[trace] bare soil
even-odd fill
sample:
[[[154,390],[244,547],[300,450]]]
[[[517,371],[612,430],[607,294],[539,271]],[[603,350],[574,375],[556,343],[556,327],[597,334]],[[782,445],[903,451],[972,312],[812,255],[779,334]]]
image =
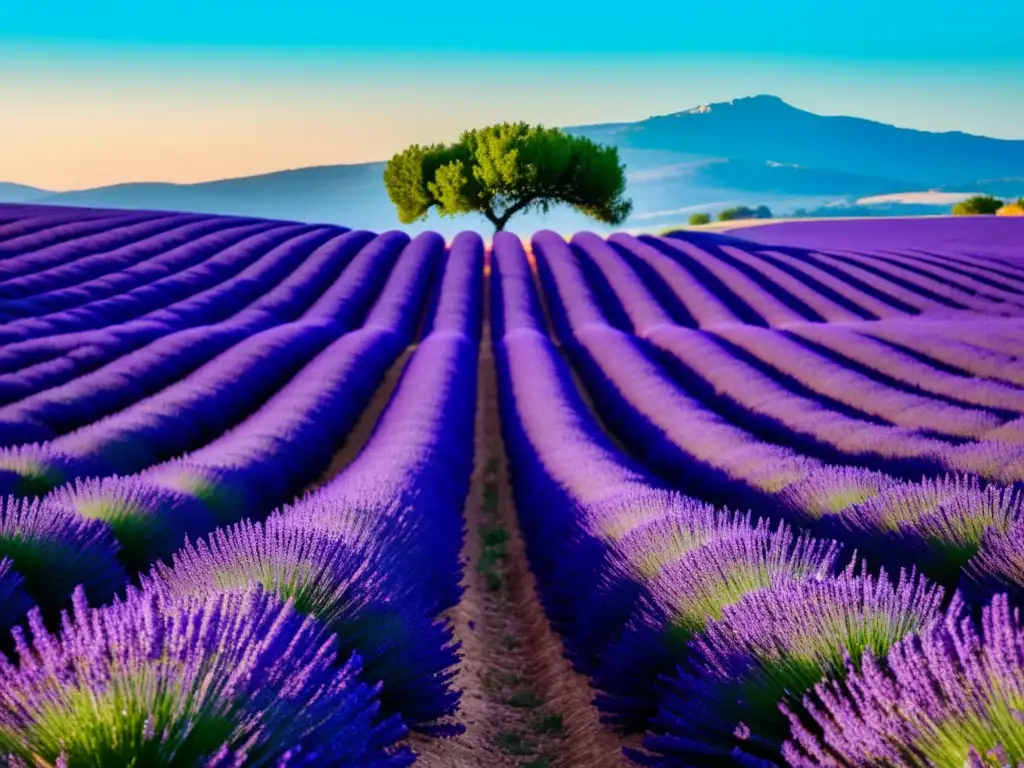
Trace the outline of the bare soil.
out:
[[[499,420],[496,375],[488,329],[481,349],[476,428],[476,462],[466,508],[464,597],[450,615],[457,638],[462,642],[462,664],[455,684],[462,689],[460,720],[466,725],[465,735],[447,741],[413,737],[412,747],[421,756],[417,764],[433,768],[502,768],[516,766],[539,768],[625,768],[628,764],[622,754],[623,741],[600,723],[587,680],[573,670],[564,656],[561,641],[550,627],[538,599],[535,581],[529,568],[517,521]]]

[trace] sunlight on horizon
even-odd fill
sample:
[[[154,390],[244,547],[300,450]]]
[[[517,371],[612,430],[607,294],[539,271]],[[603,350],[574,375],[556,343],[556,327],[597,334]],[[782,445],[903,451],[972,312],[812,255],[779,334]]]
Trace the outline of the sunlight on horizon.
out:
[[[803,62],[769,57],[754,61],[734,56],[531,57],[465,54],[406,56],[377,52],[285,57],[281,54],[138,49],[63,52],[28,46],[19,51],[10,47],[0,59],[0,97],[14,119],[0,121],[0,179],[60,191],[144,180],[189,183],[311,166],[385,160],[408,144],[455,140],[463,129],[506,120],[566,126],[599,122],[628,122],[757,93],[775,93],[796,107],[825,114],[845,114],[930,130],[955,130],[1024,138],[1024,101],[1014,109],[992,109],[1000,84],[952,68],[945,80],[946,103],[941,110],[922,80],[936,73],[907,67],[882,73],[866,65],[853,70],[838,63],[821,63],[812,70]]]

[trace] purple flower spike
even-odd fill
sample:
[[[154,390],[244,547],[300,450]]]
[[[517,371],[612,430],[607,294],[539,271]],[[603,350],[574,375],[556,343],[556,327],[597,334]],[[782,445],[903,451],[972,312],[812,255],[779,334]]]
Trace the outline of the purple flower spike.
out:
[[[805,699],[801,717],[791,708],[784,709],[791,723],[792,738],[782,749],[787,763],[798,768],[878,766],[882,768],[930,768],[934,766],[970,766],[974,768],[1000,768],[1024,765],[1024,636],[1018,611],[1011,609],[1006,595],[998,595],[982,610],[982,630],[979,634],[973,622],[953,613],[938,626],[893,646],[883,664],[872,654],[866,654],[861,670],[848,668],[845,681],[821,683]]]
[[[0,632],[5,633],[20,622],[32,606],[32,602],[23,589],[24,579],[14,570],[12,561],[5,558],[0,558]]]
[[[897,484],[896,480],[886,474],[854,467],[834,466],[826,466],[810,471],[804,479],[785,488],[779,495],[785,507],[800,515],[816,520],[839,514],[853,506],[867,501],[884,490]]]
[[[1008,591],[1017,603],[1024,599],[1024,520],[1019,520],[1005,531],[993,527],[985,531],[978,552],[963,569],[972,590],[984,594],[991,594],[1000,591]]]
[[[718,530],[713,529],[706,541],[679,556],[653,579],[620,638],[606,649],[595,683],[599,690],[598,703],[609,721],[626,730],[640,729],[656,711],[659,676],[668,674],[689,656],[688,644],[714,619],[721,618],[727,607],[778,582],[791,583],[804,579],[816,582],[835,573],[840,547],[833,542],[797,536],[784,525],[773,532],[767,520],[761,520],[753,527],[737,525],[744,519],[722,516]]]
[[[15,570],[24,577],[26,590],[49,617],[64,605],[77,585],[83,585],[90,599],[96,602],[106,601],[129,580],[127,574],[117,558],[118,544],[109,526],[101,520],[87,519],[48,501],[24,500],[8,497],[0,502],[0,557],[11,559]]]
[[[679,508],[671,509],[663,515],[633,529],[617,543],[616,552],[637,573],[646,580],[653,579],[666,567],[712,539],[748,533],[754,527],[750,513],[742,514],[716,509],[711,505],[682,497]]]
[[[212,467],[191,463],[186,459],[177,459],[156,466],[142,475],[146,481],[156,486],[193,497],[201,502],[210,512],[217,524],[229,524],[237,521],[249,509],[262,507],[244,482],[240,482],[237,474],[224,467]]]
[[[47,500],[87,518],[102,519],[109,524],[120,544],[119,554],[129,571],[134,573],[145,568],[154,560],[167,557],[183,543],[186,536],[201,536],[212,530],[214,523],[205,506],[195,498],[179,492],[149,484],[135,477],[110,476],[77,481],[72,485],[64,486],[48,496]]]
[[[130,591],[127,599],[99,609],[88,609],[83,592],[75,593],[73,614],[64,614],[60,636],[48,633],[37,610],[30,615],[33,646],[15,629],[20,664],[0,657],[0,750],[27,765],[65,761],[67,765],[224,766],[387,766],[412,764],[412,754],[393,746],[405,729],[393,719],[377,725],[376,691],[357,681],[361,665],[357,656],[339,670],[335,665],[334,641],[315,620],[308,619],[260,588],[197,599],[175,599],[164,593]]]
[[[88,470],[84,462],[77,462],[41,444],[29,444],[0,449],[0,496],[10,495],[29,497],[41,496]]]
[[[841,516],[838,521],[856,536],[873,538],[895,549],[913,554],[932,577],[947,583],[956,583],[961,569],[978,551],[985,533],[990,528],[1004,534],[1020,517],[1022,496],[1012,489],[991,485],[982,487],[977,477],[947,477],[893,486]]]
[[[669,682],[652,725],[664,734],[647,737],[644,746],[657,755],[653,765],[675,765],[679,755],[688,752],[722,759],[737,750],[753,758],[777,761],[787,733],[786,720],[778,707],[787,701],[797,701],[818,682],[843,675],[849,665],[857,667],[866,653],[882,658],[894,644],[915,632],[926,631],[941,620],[942,590],[912,574],[903,573],[895,585],[883,572],[878,578],[854,574],[852,567],[838,577],[821,580],[784,580],[748,595],[723,611],[722,619],[713,622],[693,642],[693,667],[681,670]],[[956,597],[950,615],[960,614],[963,606]]]
[[[166,591],[178,596],[205,595],[246,589],[255,582],[282,598],[291,600],[296,610],[319,620],[337,637],[340,660],[358,652],[363,662],[363,678],[371,683],[384,682],[380,698],[384,713],[400,713],[404,722],[421,731],[447,735],[451,728],[435,722],[457,711],[458,693],[450,688],[458,660],[458,647],[447,624],[434,620],[420,602],[415,575],[403,568],[400,553],[376,551],[370,546],[353,546],[329,531],[309,525],[308,518],[277,515],[262,525],[247,521],[214,531],[208,540],[188,544],[173,555],[173,568],[159,563],[143,581],[145,588]]]

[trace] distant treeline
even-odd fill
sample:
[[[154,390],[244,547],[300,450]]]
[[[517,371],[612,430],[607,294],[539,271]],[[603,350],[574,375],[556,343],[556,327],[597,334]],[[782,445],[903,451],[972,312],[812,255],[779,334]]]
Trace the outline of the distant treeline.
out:
[[[1024,196],[1016,201],[1004,201],[990,195],[976,195],[953,206],[952,211],[953,215],[1024,215]]]
[[[726,221],[750,219],[768,219],[772,218],[772,213],[767,206],[762,205],[756,208],[752,208],[745,206],[739,206],[722,210],[717,217],[717,221]],[[697,213],[692,215],[689,220],[690,225],[696,226],[711,223],[711,215],[707,213]]]

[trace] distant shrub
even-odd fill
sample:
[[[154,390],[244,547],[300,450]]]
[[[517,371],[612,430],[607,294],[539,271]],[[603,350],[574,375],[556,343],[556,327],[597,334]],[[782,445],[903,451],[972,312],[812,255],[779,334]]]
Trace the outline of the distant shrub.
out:
[[[1015,203],[1008,203],[997,210],[995,215],[1004,216],[1024,216],[1024,196]]]
[[[994,197],[986,195],[977,195],[954,205],[952,211],[953,215],[991,215],[996,213],[1003,205],[1002,201]]]
[[[704,225],[711,222],[711,215],[707,213],[695,213],[690,216],[689,220],[689,224],[693,226]]]
[[[772,213],[768,207],[762,205],[755,209],[745,206],[739,206],[721,211],[718,215],[718,221],[727,221],[749,219],[765,219],[772,218]]]

